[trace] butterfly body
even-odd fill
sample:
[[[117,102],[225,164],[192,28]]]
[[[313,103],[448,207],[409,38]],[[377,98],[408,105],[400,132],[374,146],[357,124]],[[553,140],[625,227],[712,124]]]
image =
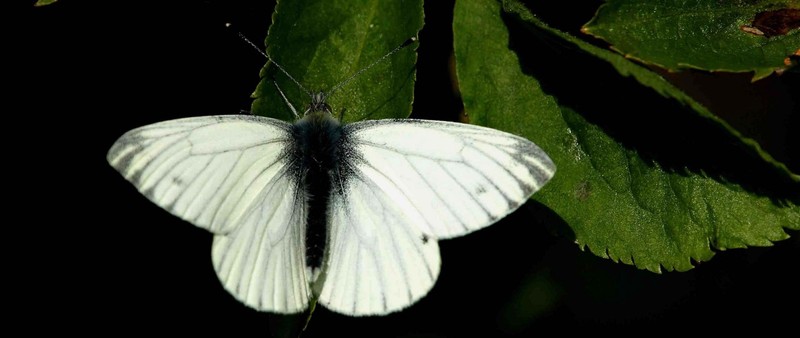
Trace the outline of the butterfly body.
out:
[[[315,282],[323,266],[327,239],[327,229],[326,218],[332,182],[340,178],[334,177],[341,172],[338,166],[346,160],[346,154],[342,153],[344,139],[341,124],[332,117],[327,106],[323,104],[309,107],[304,117],[296,122],[292,127],[292,133],[295,144],[292,164],[295,175],[302,178],[303,189],[307,192],[308,210],[306,223],[305,256],[306,266],[310,283]]]

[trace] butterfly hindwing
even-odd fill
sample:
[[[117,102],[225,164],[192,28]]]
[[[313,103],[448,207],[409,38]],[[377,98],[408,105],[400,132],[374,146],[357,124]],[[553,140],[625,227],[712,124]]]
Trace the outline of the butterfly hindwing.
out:
[[[296,313],[305,310],[308,304],[310,295],[305,266],[306,197],[301,185],[291,172],[285,172],[274,176],[270,181],[266,182],[259,198],[261,202],[250,209],[237,230],[226,235],[216,235],[213,242],[212,255],[215,270],[223,286],[240,301],[255,309],[279,313]]]
[[[329,309],[349,315],[370,315],[391,313],[406,307],[427,294],[438,276],[441,265],[437,241],[428,239],[419,228],[409,223],[409,219],[390,197],[375,184],[379,176],[365,168],[365,173],[352,175],[342,183],[344,188],[334,192],[329,209],[329,223],[331,231],[329,247],[329,264],[319,301]]]

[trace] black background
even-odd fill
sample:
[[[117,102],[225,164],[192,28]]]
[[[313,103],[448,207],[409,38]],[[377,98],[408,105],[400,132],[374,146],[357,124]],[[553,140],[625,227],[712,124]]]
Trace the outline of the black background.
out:
[[[283,317],[254,312],[236,301],[219,285],[210,261],[211,234],[173,217],[142,197],[105,162],[105,154],[116,138],[134,127],[171,118],[235,113],[248,108],[264,59],[223,25],[229,22],[255,42],[264,40],[274,5],[255,1],[63,1],[45,8],[24,7],[12,20],[14,33],[6,53],[12,57],[6,79],[15,84],[8,101],[15,110],[6,109],[6,138],[17,131],[26,137],[6,140],[15,164],[9,170],[35,183],[14,180],[8,185],[19,195],[10,206],[10,213],[25,216],[12,224],[25,235],[5,237],[14,252],[13,280],[22,284],[9,292],[21,301],[15,316],[41,319],[40,324],[24,326],[31,331],[75,332],[116,335],[126,333],[256,333],[264,337],[292,324]],[[551,333],[614,331],[619,333],[690,332],[699,327],[713,332],[734,331],[746,328],[777,329],[791,327],[798,316],[797,261],[800,245],[796,237],[772,247],[725,251],[690,272],[655,274],[581,252],[568,236],[560,236],[533,219],[549,212],[532,201],[499,223],[470,236],[440,243],[443,265],[441,274],[431,293],[407,310],[385,317],[351,318],[317,308],[306,336],[351,335],[389,336],[536,335]],[[449,91],[448,59],[450,50],[452,3],[438,0],[435,5],[426,4],[426,25],[421,35],[414,116],[423,118],[456,119],[459,109],[456,98]],[[568,15],[558,24],[575,29],[592,16],[593,7],[590,11]],[[553,9],[542,8],[546,20],[559,20]],[[783,159],[792,164],[796,157],[783,154]],[[785,152],[780,140],[775,152]]]

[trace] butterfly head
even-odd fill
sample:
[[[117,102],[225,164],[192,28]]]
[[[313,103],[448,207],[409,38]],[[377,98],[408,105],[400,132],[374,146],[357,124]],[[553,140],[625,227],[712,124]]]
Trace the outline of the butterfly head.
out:
[[[325,100],[329,97],[323,92],[318,92],[315,94],[311,95],[311,103],[306,110],[306,113],[313,112],[324,112],[331,113],[331,108]]]
[[[326,103],[327,95],[321,91],[311,95],[311,102],[308,108],[306,109],[305,114],[322,112],[323,113],[331,113],[330,106]]]

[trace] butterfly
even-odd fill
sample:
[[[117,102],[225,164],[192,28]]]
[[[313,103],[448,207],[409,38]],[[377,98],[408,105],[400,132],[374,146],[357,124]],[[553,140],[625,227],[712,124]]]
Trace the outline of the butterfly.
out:
[[[315,301],[335,312],[354,316],[387,314],[408,307],[431,291],[441,269],[438,240],[461,236],[490,225],[517,209],[555,174],[555,165],[543,150],[525,138],[485,127],[451,122],[409,119],[370,120],[345,124],[334,118],[323,92],[311,95],[311,104],[294,123],[255,115],[224,115],[185,118],[155,123],[128,131],[115,142],[107,154],[107,161],[148,199],[174,215],[214,234],[212,253],[213,267],[224,288],[243,304],[258,310],[286,314],[303,312]]]

